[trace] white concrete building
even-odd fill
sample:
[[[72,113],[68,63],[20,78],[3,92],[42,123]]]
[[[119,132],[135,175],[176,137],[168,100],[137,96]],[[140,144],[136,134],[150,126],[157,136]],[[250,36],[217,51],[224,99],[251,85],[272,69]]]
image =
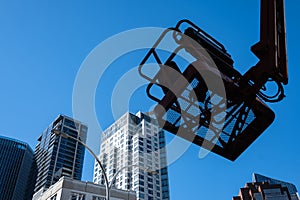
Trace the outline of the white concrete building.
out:
[[[163,132],[158,125],[157,121],[140,112],[135,115],[130,113],[125,114],[108,128],[103,133],[101,138],[100,153],[100,158],[108,178],[109,182],[114,181],[114,186],[119,189],[126,190],[131,190],[135,191],[137,195],[137,199],[158,200],[169,200],[169,194],[168,173],[166,163],[165,137]],[[97,162],[95,162],[94,171],[94,183],[104,184],[104,178],[101,170]],[[155,175],[148,172],[145,169],[156,171]]]
[[[70,177],[61,177],[55,184],[49,187],[46,191],[40,190],[33,195],[33,200],[105,200],[106,191],[104,186],[92,183],[93,182],[85,182],[69,178]],[[131,191],[124,191],[112,188],[110,191],[110,200],[136,200],[136,194]]]

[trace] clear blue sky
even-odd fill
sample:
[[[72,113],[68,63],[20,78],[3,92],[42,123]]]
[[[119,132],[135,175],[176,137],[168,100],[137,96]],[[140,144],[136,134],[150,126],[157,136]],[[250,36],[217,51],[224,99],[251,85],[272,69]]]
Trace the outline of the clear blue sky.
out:
[[[0,134],[27,142],[34,149],[39,135],[57,115],[61,113],[72,116],[72,98],[73,86],[77,72],[87,55],[101,42],[114,35],[126,30],[143,27],[171,27],[179,20],[185,18],[190,19],[223,43],[234,58],[236,68],[242,73],[257,62],[249,47],[259,40],[259,1],[228,1],[218,0],[206,1],[202,0],[180,1],[176,0],[156,1],[62,1],[12,1],[2,0],[0,4],[0,87],[1,91],[0,108]],[[300,87],[299,53],[299,12],[300,2],[296,0],[288,0],[286,4],[287,42],[288,52],[290,82],[286,87],[286,97],[282,102],[270,105],[276,114],[276,118],[271,127],[234,162],[229,161],[211,153],[203,159],[198,158],[199,147],[193,145],[175,162],[169,166],[171,200],[193,199],[214,200],[229,199],[238,194],[239,188],[251,180],[251,174],[255,172],[294,183],[300,190],[300,175],[299,171],[300,161],[300,136],[298,127],[300,110],[299,105]],[[104,129],[113,122],[110,106],[111,87],[122,73],[127,71],[121,67],[130,64],[129,68],[138,65],[142,58],[141,53],[126,59],[126,56],[113,64],[107,74],[99,83],[96,95],[96,112],[101,125]],[[87,154],[83,178],[91,181],[92,175],[93,163]],[[129,111],[135,112],[138,110],[147,111],[147,105],[138,103],[132,98]],[[168,139],[173,138],[168,135]]]

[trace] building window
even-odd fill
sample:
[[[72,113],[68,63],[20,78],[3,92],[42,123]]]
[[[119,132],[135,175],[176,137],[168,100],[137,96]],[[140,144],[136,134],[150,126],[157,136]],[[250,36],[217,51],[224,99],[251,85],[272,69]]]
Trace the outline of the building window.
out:
[[[144,199],[145,195],[141,193],[139,193],[139,197],[140,199]]]
[[[144,192],[144,188],[143,187],[139,187],[139,191],[142,192]]]
[[[139,145],[142,146],[143,146],[143,141],[139,141]]]
[[[64,125],[65,125],[74,129],[78,129],[76,127],[80,126],[76,123],[75,125],[75,122],[71,120],[65,118],[65,120]]]
[[[50,200],[56,200],[57,198],[57,194],[53,195],[55,196],[50,197]]]
[[[71,199],[69,200],[85,200],[85,194],[77,193],[73,192],[71,196]]]
[[[142,180],[144,180],[144,175],[139,174],[139,178]]]
[[[143,152],[144,148],[141,146],[139,146],[139,151]]]
[[[93,195],[92,200],[106,200],[106,198],[104,197],[94,196]]]
[[[139,184],[140,186],[144,186],[144,181],[139,180]]]

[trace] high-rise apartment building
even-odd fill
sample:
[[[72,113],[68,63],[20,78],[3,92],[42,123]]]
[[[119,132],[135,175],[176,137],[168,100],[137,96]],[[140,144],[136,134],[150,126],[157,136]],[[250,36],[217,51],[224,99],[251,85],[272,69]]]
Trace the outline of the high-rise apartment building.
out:
[[[169,200],[169,192],[168,175],[165,146],[166,146],[164,133],[158,125],[157,121],[140,112],[135,115],[130,113],[125,114],[113,124],[103,132],[101,139],[100,152],[100,159],[105,169],[109,182],[114,181],[114,186],[119,189],[128,190],[132,190],[136,192],[138,200],[142,199],[155,200]],[[101,170],[96,161],[95,163],[94,174],[94,183],[104,184],[104,178]],[[156,174],[150,173],[146,169],[157,172]]]
[[[238,196],[234,197],[233,196],[233,200],[271,200],[299,200],[299,198],[296,187],[293,184],[278,180],[254,173],[253,176],[253,182],[251,183],[247,183],[244,188],[241,188]]]
[[[35,174],[35,169],[34,155],[32,150],[29,145],[23,142],[10,138],[0,136],[0,199],[19,200],[28,200],[32,198],[34,186]]]
[[[68,138],[64,138],[60,136],[53,133],[52,130],[57,130],[67,134],[80,140],[84,142],[86,141],[87,133],[87,126],[78,121],[71,118],[63,115],[59,115],[42,133],[38,139],[38,143],[35,150],[35,157],[37,165],[38,171],[35,188],[34,192],[38,192],[40,190],[45,190],[58,181],[62,176],[66,176],[77,180],[81,180],[85,149],[83,145],[76,141],[72,139]]]

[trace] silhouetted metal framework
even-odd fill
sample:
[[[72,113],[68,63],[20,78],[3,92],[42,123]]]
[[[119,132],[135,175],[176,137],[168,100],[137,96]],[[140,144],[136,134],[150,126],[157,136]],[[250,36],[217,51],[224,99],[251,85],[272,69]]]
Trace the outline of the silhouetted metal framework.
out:
[[[233,61],[223,45],[190,21],[181,19],[174,28],[166,29],[161,35],[142,61],[139,67],[139,74],[150,82],[147,88],[147,96],[157,102],[154,113],[161,127],[166,130],[190,141],[230,160],[234,160],[263,133],[274,120],[275,114],[264,102],[276,102],[283,99],[284,93],[282,84],[288,84],[285,26],[284,5],[284,0],[261,0],[261,28],[260,41],[251,48],[252,52],[259,58],[259,62],[242,76],[233,66]],[[275,82],[279,90],[272,96],[265,94],[266,88],[266,82]],[[176,44],[173,51],[169,54],[160,50],[160,45],[170,42],[171,40]],[[153,66],[153,62],[157,63],[157,72],[148,74],[148,68]],[[177,58],[185,54],[193,58],[184,62]]]

